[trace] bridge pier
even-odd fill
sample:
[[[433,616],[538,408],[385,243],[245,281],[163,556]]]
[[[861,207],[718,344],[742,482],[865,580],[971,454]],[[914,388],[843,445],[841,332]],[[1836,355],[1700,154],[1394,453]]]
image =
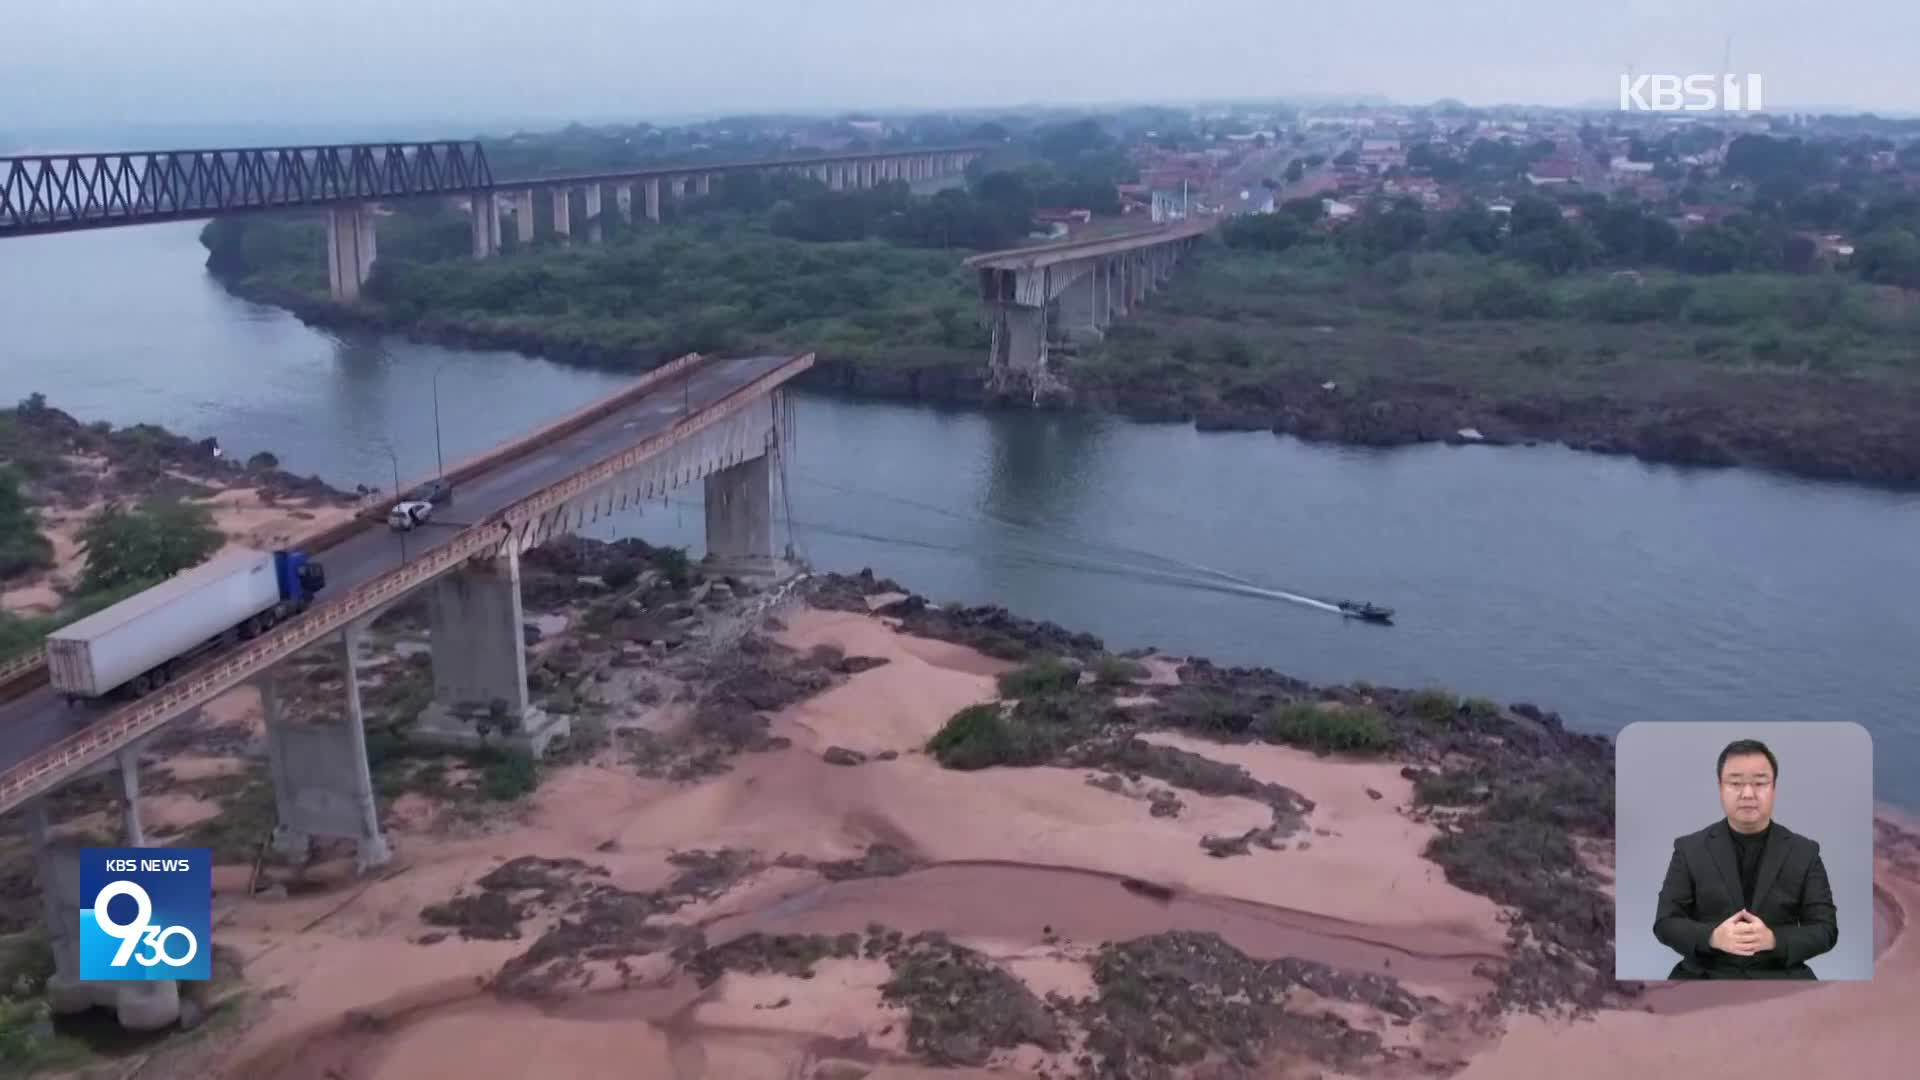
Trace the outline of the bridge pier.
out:
[[[603,232],[601,220],[602,208],[602,188],[599,183],[588,184],[584,191],[584,212],[588,222],[588,241],[597,245],[603,241]]]
[[[550,715],[531,703],[528,690],[518,552],[512,548],[504,558],[474,561],[428,585],[434,698],[420,717],[414,736],[424,743],[464,749],[495,745],[538,758],[554,739],[570,733],[570,722],[563,716]]]
[[[50,1010],[61,1015],[80,1013],[96,1007],[113,1008],[120,1024],[130,1030],[156,1030],[176,1023],[181,1013],[177,980],[82,981],[79,977],[80,905],[80,844],[53,841],[44,798],[35,798],[25,806],[25,815],[42,892],[43,916],[55,969],[45,984]],[[130,834],[126,843],[141,847],[143,837]],[[123,780],[127,775],[124,755],[121,760]]]
[[[1059,295],[1058,302],[1060,326],[1071,337],[1090,337],[1098,341],[1104,325],[1100,316],[1100,279],[1103,272],[1100,263],[1096,262],[1092,267],[1070,283]]]
[[[492,192],[474,192],[470,198],[470,215],[474,258],[488,258],[498,254],[501,244],[499,210]]]
[[[327,244],[330,296],[335,302],[352,303],[359,298],[361,288],[369,278],[376,256],[376,239],[374,217],[370,204],[360,203],[331,207],[327,210]]]
[[[645,197],[645,216],[649,222],[657,224],[661,222],[661,184],[659,178],[651,178],[645,181],[644,189]]]
[[[512,197],[516,239],[519,247],[526,248],[533,244],[536,230],[534,200],[534,191],[530,188],[515,191]]]
[[[615,194],[616,212],[621,223],[628,226],[633,225],[633,183],[622,183],[615,185]]]
[[[1044,380],[1048,355],[1046,336],[1046,308],[1001,303],[993,306],[991,314],[992,336],[990,359],[990,384],[1004,389],[1018,376],[1037,385]]]
[[[571,190],[564,187],[549,188],[550,195],[553,233],[560,242],[565,243],[571,239]]]
[[[770,453],[764,453],[708,475],[704,480],[704,505],[707,558],[715,562],[730,564],[763,564],[773,557],[771,521],[772,513]]]
[[[313,836],[352,839],[356,845],[356,867],[363,873],[388,863],[391,852],[380,826],[366,751],[365,724],[359,688],[358,653],[364,626],[356,622],[342,629],[340,637],[346,710],[338,719],[293,723],[283,717],[272,668],[253,679],[260,695],[268,738],[269,763],[278,818],[271,845],[281,854],[298,860],[307,856]]]
[[[694,186],[695,194],[701,196],[705,196],[709,194],[711,189],[711,174],[699,174],[695,179]]]

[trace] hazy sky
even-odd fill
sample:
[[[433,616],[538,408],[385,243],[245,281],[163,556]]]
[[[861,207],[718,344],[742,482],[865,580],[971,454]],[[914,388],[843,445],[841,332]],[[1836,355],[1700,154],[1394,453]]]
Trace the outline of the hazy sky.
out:
[[[768,0],[32,0],[0,0],[0,127],[40,129],[232,124],[447,124],[454,134],[517,123],[673,117],[724,111],[1191,99],[1375,92],[1413,103],[1451,95],[1473,103],[1612,101],[1621,72],[1718,72],[1729,31],[1733,34],[1732,70],[1763,75],[1770,107],[1823,103],[1920,112],[1920,3],[1915,0]]]

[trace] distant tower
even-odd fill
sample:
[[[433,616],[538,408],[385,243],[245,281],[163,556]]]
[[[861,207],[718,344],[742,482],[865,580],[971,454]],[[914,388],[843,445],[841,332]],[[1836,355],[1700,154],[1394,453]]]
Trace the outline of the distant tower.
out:
[[[1730,30],[1726,35],[1723,53],[1722,78],[1720,86],[1721,90],[1719,101],[1723,117],[1732,112],[1725,89],[1730,85],[1733,76],[1731,64],[1731,54],[1733,39],[1733,34]]]

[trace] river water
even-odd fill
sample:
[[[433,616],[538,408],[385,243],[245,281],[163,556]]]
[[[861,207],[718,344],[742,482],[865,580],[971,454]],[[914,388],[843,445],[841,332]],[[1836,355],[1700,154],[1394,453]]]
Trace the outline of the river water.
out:
[[[872,568],[934,598],[994,603],[1101,635],[1116,649],[1149,644],[1226,663],[1265,664],[1311,680],[1430,685],[1560,710],[1575,727],[1612,733],[1633,720],[1855,720],[1875,734],[1877,796],[1920,809],[1920,497],[1739,471],[1696,471],[1550,449],[1429,447],[1391,451],[1315,447],[1263,433],[1201,434],[1186,426],[1024,412],[986,413],[801,397],[788,497],[796,549],[824,569]],[[11,400],[35,391],[82,419],[156,423],[197,436],[215,435],[231,455],[271,448],[288,468],[350,487],[433,470],[437,385],[441,450],[450,462],[608,391],[620,378],[517,355],[449,349],[313,330],[282,312],[231,298],[204,274],[195,224],[20,239],[0,244],[0,394]],[[699,547],[698,488],[602,531]],[[1265,590],[1374,600],[1400,610],[1396,627],[1372,627],[1224,581],[1223,573]]]

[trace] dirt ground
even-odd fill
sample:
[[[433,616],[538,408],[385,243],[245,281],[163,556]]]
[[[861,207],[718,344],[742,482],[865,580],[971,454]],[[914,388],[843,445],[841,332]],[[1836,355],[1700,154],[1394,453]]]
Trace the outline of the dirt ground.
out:
[[[1920,831],[1889,816],[1881,828],[1882,949],[1874,983],[1823,985],[1758,1002],[1662,997],[1576,1021],[1484,1010],[1509,946],[1508,910],[1456,886],[1422,854],[1439,826],[1413,810],[1414,782],[1397,765],[1156,731],[1147,741],[1207,758],[1302,795],[1312,805],[1292,843],[1219,858],[1202,841],[1267,826],[1274,810],[1255,798],[1180,790],[1174,813],[1152,778],[1055,765],[952,771],[926,755],[925,743],[960,708],[997,700],[996,677],[1016,666],[950,642],[906,635],[888,614],[756,603],[749,589],[670,588],[641,579],[630,606],[529,601],[539,692],[576,708],[576,740],[541,767],[537,788],[507,799],[476,796],[486,767],[418,756],[374,762],[394,862],[361,880],[337,848],[294,870],[229,857],[216,874],[216,940],[239,967],[224,1022],[147,1052],[141,1080],[214,1076],[341,1080],[634,1077],[1216,1076],[1561,1078],[1681,1075],[1790,1076],[1910,1076],[1920,1035],[1900,1014],[1920,992],[1920,944],[1902,930],[1920,905]],[[150,824],[183,839],[237,812],[260,769],[258,700],[236,691],[154,754],[141,808]],[[370,740],[419,704],[421,626],[403,611],[371,637]],[[731,618],[766,628],[739,668],[715,660]],[[1152,656],[1132,693],[1179,691],[1176,663]],[[320,702],[333,687],[319,658],[285,676]],[[69,816],[68,831],[111,824],[98,808]],[[1741,1053],[1764,1030],[1767,1054]]]

